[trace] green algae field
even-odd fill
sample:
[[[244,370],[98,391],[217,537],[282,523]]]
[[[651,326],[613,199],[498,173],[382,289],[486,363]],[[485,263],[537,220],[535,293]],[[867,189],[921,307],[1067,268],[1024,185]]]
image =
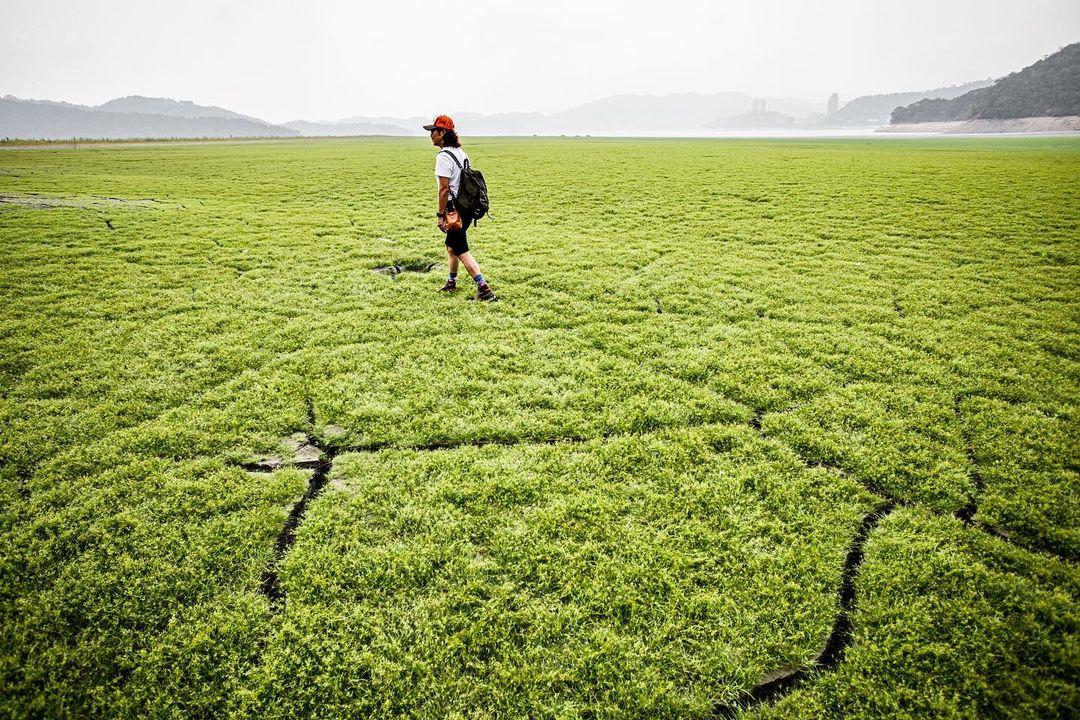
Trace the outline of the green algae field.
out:
[[[435,219],[434,149],[426,139],[340,139],[0,149],[0,715],[12,718],[1071,718],[1080,711],[1080,139],[1073,138],[874,140],[665,140],[463,137],[464,146],[488,179],[493,211],[468,238],[500,302],[470,303],[468,290],[440,295],[446,263]]]

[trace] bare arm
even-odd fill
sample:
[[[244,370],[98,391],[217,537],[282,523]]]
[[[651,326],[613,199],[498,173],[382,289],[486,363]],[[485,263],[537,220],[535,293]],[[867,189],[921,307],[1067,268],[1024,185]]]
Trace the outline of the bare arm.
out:
[[[446,177],[439,177],[438,206],[438,212],[440,215],[446,212],[447,205],[450,195],[450,179]]]

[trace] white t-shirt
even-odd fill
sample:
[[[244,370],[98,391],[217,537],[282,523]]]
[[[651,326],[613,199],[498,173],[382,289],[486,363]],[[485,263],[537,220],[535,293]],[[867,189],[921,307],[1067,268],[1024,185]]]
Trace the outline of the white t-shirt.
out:
[[[459,147],[454,148],[441,148],[436,157],[435,174],[436,178],[445,177],[450,178],[450,188],[453,196],[456,196],[460,189],[461,177],[461,169],[447,153],[453,153],[463,167],[468,157],[464,150]]]

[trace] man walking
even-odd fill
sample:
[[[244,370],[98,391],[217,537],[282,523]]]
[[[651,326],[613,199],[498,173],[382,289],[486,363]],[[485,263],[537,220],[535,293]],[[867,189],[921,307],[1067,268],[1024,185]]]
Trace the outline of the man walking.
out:
[[[448,260],[449,277],[441,290],[447,292],[455,292],[459,261],[474,280],[477,288],[477,294],[474,299],[481,301],[495,301],[496,296],[484,279],[478,264],[469,251],[466,232],[472,218],[462,217],[462,227],[458,230],[447,229],[446,213],[455,209],[453,200],[460,190],[462,170],[469,157],[461,147],[452,119],[448,116],[440,115],[429,125],[423,125],[424,129],[429,131],[433,145],[441,149],[436,157],[435,172],[438,183],[438,226],[446,235],[445,243]]]

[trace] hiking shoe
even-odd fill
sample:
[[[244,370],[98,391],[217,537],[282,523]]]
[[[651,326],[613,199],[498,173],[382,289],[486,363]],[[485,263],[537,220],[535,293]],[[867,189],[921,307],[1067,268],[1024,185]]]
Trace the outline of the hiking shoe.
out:
[[[446,282],[440,289],[441,292],[452,292],[456,291],[457,287],[455,280],[447,280]]]
[[[484,285],[478,287],[476,296],[473,299],[477,301],[482,301],[489,302],[497,300],[497,298],[491,289],[490,286],[485,283]]]

